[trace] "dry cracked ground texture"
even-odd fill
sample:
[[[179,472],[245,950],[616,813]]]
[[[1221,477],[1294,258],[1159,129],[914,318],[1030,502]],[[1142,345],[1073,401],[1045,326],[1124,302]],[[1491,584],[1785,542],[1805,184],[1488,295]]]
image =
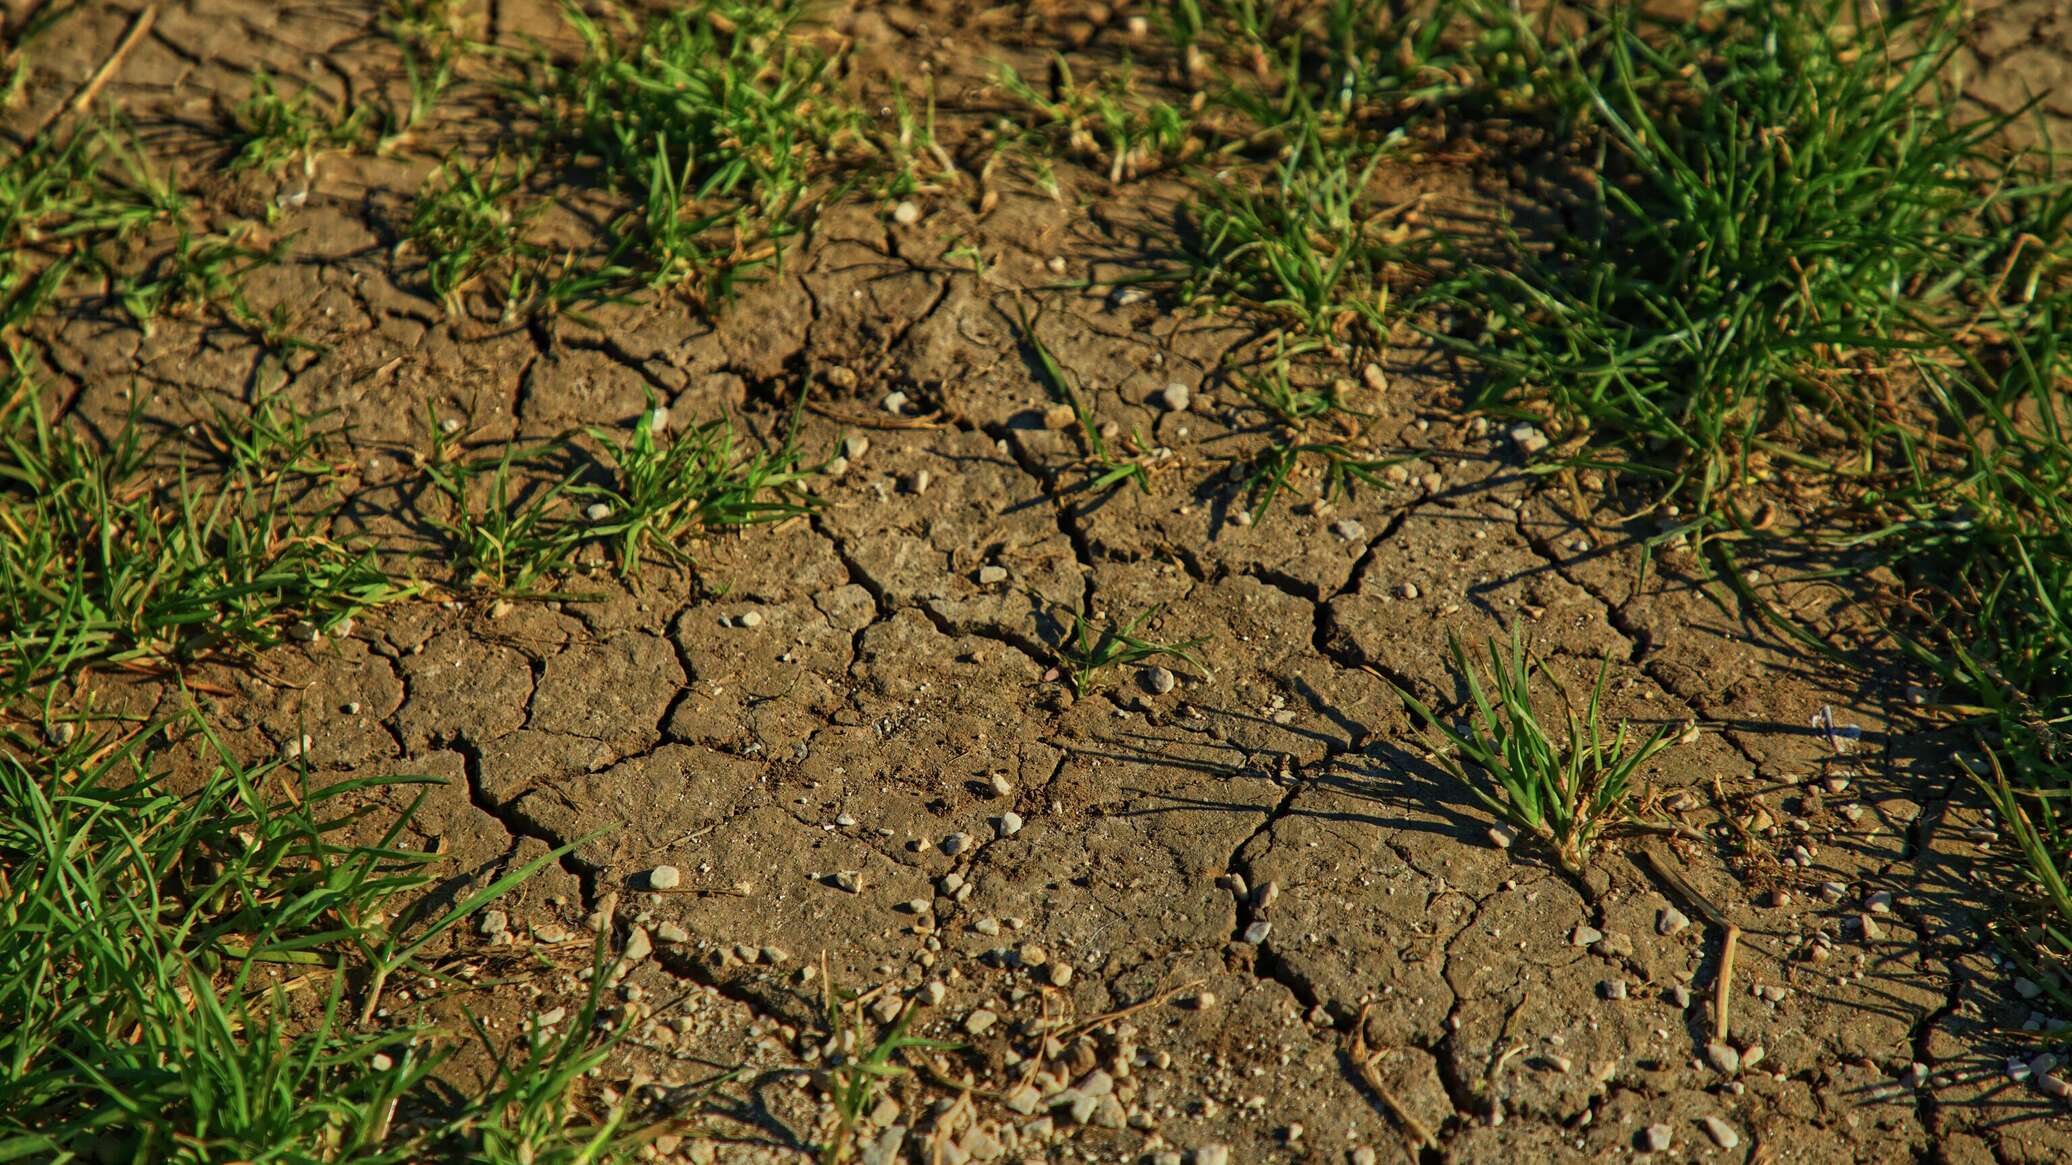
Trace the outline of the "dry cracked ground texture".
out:
[[[820,1116],[805,1083],[822,1041],[821,982],[921,1000],[920,1028],[970,1045],[942,1063],[975,1086],[909,1081],[875,1122],[907,1129],[910,1157],[1126,1160],[1223,1144],[1233,1160],[1530,1160],[1625,1157],[1666,1123],[1674,1156],[1729,1160],[2064,1161],[2072,1147],[2062,1108],[2006,1076],[2002,1032],[2032,1017],[1976,929],[1974,807],[1906,724],[1903,690],[1788,650],[1673,550],[1638,581],[1642,535],[1527,477],[1507,443],[1451,406],[1452,371],[1404,338],[1365,430],[1404,459],[1386,488],[1241,524],[1217,460],[1257,447],[1216,368],[1258,352],[1257,330],[1079,292],[1046,292],[1045,340],[1090,386],[1097,415],[1176,451],[1149,493],[1074,494],[1076,446],[1041,423],[1047,400],[1010,328],[1003,289],[1123,273],[1170,213],[1174,189],[1059,200],[1011,186],[982,218],[966,198],[935,200],[912,226],[859,206],[823,217],[791,264],[712,327],[669,302],[610,315],[606,329],[501,327],[447,318],[388,262],[395,213],[430,161],[326,157],[294,217],[297,260],[254,284],[254,303],[292,297],[331,354],[297,367],[287,397],[348,425],[359,490],[340,532],[419,538],[396,514],[427,401],[481,444],[631,420],[655,392],[683,419],[735,409],[768,437],[800,385],[817,385],[807,447],[868,435],[816,515],[700,548],[698,583],[651,572],[637,590],[586,577],[598,602],[414,605],[363,621],[356,633],[213,676],[226,738],[254,757],[308,732],[319,771],[445,775],[416,826],[463,886],[571,840],[589,838],[507,901],[508,935],[462,939],[497,963],[504,985],[462,1001],[507,1031],[578,998],[587,921],[605,909],[616,941],[654,948],[619,984],[630,1033],[600,1084],[654,1098],[743,1060],[749,1072],[706,1104],[705,1135],[663,1142],[688,1160],[799,1160]],[[1444,633],[1476,639],[1518,619],[1574,689],[1612,656],[1611,711],[1640,722],[1699,725],[1650,775],[1685,839],[1652,842],[1745,933],[1733,975],[1731,1058],[1709,1053],[1722,933],[1617,847],[1579,881],[1490,840],[1488,815],[1427,761],[1389,681],[1450,706]],[[339,92],[361,90],[366,18],[346,7],[164,4],[108,94],[132,113],[193,126],[256,65]],[[142,393],[147,414],[177,423],[252,389],[258,357],[246,341],[169,319],[151,336],[82,316],[48,337],[71,415],[111,426]],[[1046,678],[1058,612],[1081,606],[1123,619],[1157,604],[1156,639],[1202,639],[1207,670],[1154,697],[1128,673],[1080,701]],[[1022,27],[947,3],[835,13],[865,61],[928,62],[950,96],[980,77],[974,35],[1013,41]],[[104,58],[129,16],[111,4],[39,59],[34,94],[64,94]],[[2038,3],[1987,27],[1983,62],[2062,61],[2064,19]],[[493,4],[490,34],[512,42],[556,27],[547,3]],[[992,260],[986,284],[941,257],[960,238]],[[897,389],[933,420],[890,427],[878,399]],[[1781,598],[1819,625],[1836,595],[1786,587]],[[1148,399],[1175,379],[1195,388],[1193,407],[1170,413]],[[1088,1098],[1042,1113],[1033,1093],[1077,1081]],[[655,892],[645,872],[667,864],[682,884]]]

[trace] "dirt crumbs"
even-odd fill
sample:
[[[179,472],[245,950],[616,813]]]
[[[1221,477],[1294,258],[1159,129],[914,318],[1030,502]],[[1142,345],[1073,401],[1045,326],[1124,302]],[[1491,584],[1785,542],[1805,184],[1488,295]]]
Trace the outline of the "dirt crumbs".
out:
[[[1189,4],[836,4],[754,48],[806,96],[667,139],[642,105],[708,84],[695,70],[660,88],[621,66],[678,52],[666,37],[611,63],[594,28],[546,3],[289,5],[226,2],[87,5],[26,54],[12,126],[64,125],[86,86],[166,188],[191,201],[219,252],[145,280],[111,240],[107,285],[18,323],[50,414],[107,440],[134,418],[177,438],[262,400],[325,437],[269,472],[321,456],[332,508],[297,540],[359,547],[400,593],[319,610],[256,655],[64,678],[53,700],[81,723],[171,715],[200,699],[223,750],[249,764],[284,757],[318,784],[421,773],[436,785],[356,784],[338,796],[358,842],[436,855],[429,905],[395,915],[398,934],[460,908],[406,973],[344,994],[371,1030],[412,1015],[462,1048],[437,1071],[455,1094],[518,1070],[568,1087],[555,1119],[629,1159],[700,1162],[1297,1162],[1657,1160],[2046,1162],[2072,1159],[2060,983],[2003,955],[1980,926],[1994,906],[1973,876],[1993,821],[1916,726],[1907,684],[1783,637],[1660,524],[1528,465],[1549,439],[1528,423],[1466,415],[1457,362],[1393,319],[1356,359],[1236,312],[1195,312],[1143,274],[1199,227],[1168,172],[1134,154],[1010,151],[998,72],[1117,68]],[[1584,717],[1649,752],[1566,860],[1449,769],[1431,722],[1465,723],[1502,678],[1514,628],[1536,661],[1514,677],[1554,738]],[[862,94],[872,150],[972,181],[894,180],[733,230],[656,211],[682,149],[710,150],[770,183],[769,137],[813,133],[836,93]],[[2046,4],[1980,17],[1986,101],[2063,76],[2068,34]],[[1828,586],[1749,559],[1763,591],[1868,659],[1880,630]],[[1390,173],[1391,202],[1486,197],[1494,172]],[[529,78],[554,100],[509,105],[492,69],[536,51],[563,64]],[[429,1093],[392,1106],[384,1132],[444,1126]],[[580,146],[523,160],[511,135],[543,126]],[[478,46],[447,60],[428,48],[450,34]],[[256,98],[255,74],[307,105]],[[597,93],[622,112],[574,120]]]

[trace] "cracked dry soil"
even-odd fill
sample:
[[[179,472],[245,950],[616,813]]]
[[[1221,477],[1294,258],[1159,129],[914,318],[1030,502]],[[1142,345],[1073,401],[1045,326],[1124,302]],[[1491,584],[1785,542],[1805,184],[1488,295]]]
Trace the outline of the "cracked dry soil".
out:
[[[454,940],[500,984],[457,999],[504,1033],[581,997],[590,919],[654,953],[626,971],[613,1000],[628,1031],[597,1087],[696,1118],[654,1146],[671,1160],[802,1161],[825,1122],[811,1070],[826,1056],[822,986],[867,990],[874,1025],[911,996],[918,1030],[968,1045],[891,1089],[864,1129],[865,1160],[1216,1160],[1534,1161],[1631,1157],[1665,1124],[1672,1158],[1789,1161],[2065,1161],[2072,1148],[2063,1108],[2006,1077],[1997,1035],[2028,1015],[1975,926],[1973,805],[1907,726],[1901,690],[1788,649],[1674,549],[1640,575],[1640,529],[1524,473],[1508,443],[1457,411],[1452,369],[1402,334],[1364,432],[1403,461],[1386,488],[1241,525],[1223,462],[1262,440],[1217,371],[1263,355],[1257,327],[1085,291],[1045,291],[1044,340],[1088,385],[1096,415],[1175,451],[1147,492],[1079,493],[1076,445],[1041,422],[1048,400],[1012,330],[1006,289],[1126,274],[1168,227],[1179,191],[1151,180],[1116,192],[1076,172],[1062,200],[1010,181],[983,215],[970,192],[930,200],[911,226],[864,205],[830,209],[783,270],[711,325],[669,300],[604,313],[600,330],[447,318],[388,262],[396,213],[432,163],[424,157],[324,156],[293,219],[295,262],[257,277],[254,302],[293,300],[329,353],[294,366],[286,399],[343,423],[359,480],[338,533],[419,540],[398,503],[427,402],[481,445],[635,418],[652,392],[683,419],[733,411],[767,439],[808,386],[807,448],[869,437],[814,516],[700,546],[695,578],[652,570],[632,589],[600,572],[571,584],[599,601],[404,606],[363,621],[353,635],[210,673],[227,741],[256,757],[307,731],[317,770],[444,775],[415,826],[462,888],[571,840],[588,839],[504,902],[510,933]],[[1613,715],[1700,727],[1647,774],[1682,835],[1613,846],[1581,880],[1490,840],[1488,815],[1430,765],[1390,683],[1452,707],[1444,633],[1476,640],[1518,618],[1573,690],[1610,654]],[[342,6],[169,2],[108,92],[199,182],[209,154],[180,144],[255,64],[350,102],[378,82],[363,13]],[[239,336],[170,318],[151,336],[78,314],[45,337],[66,412],[108,427],[142,394],[145,415],[178,424],[255,388],[259,353]],[[834,5],[829,32],[852,39],[860,85],[898,68],[935,76],[945,111],[981,107],[986,58],[1037,59],[1047,7]],[[1174,692],[1153,697],[1127,672],[1082,700],[1046,678],[1060,609],[1127,617],[1157,604],[1156,639],[1205,641]],[[29,104],[61,98],[107,54],[130,14],[109,4],[37,64]],[[1653,844],[1742,931],[1723,1057],[1712,1007],[1723,934],[1634,858]],[[565,34],[546,0],[491,3],[484,34],[507,45]],[[2067,43],[2046,5],[2015,5],[2013,54]],[[1833,593],[1787,585],[1782,599],[1839,636],[1859,635]],[[1464,189],[1480,176],[1402,173],[1406,193]],[[986,282],[942,257],[959,240],[988,256]],[[1824,707],[1861,734],[1846,754],[1815,723]],[[1172,413],[1149,399],[1177,379],[1196,404]],[[691,1086],[735,1063],[747,1071],[707,1098]],[[121,694],[142,711],[175,694],[135,683]],[[897,389],[923,419],[893,420],[877,403]],[[272,201],[274,186],[245,179],[224,196]],[[682,882],[656,891],[646,872],[668,865]]]

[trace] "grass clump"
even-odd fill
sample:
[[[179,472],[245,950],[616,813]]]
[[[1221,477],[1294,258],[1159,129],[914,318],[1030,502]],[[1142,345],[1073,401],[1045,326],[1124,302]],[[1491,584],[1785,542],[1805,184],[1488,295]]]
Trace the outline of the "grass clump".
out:
[[[840,1058],[827,1072],[827,1085],[835,1126],[820,1151],[823,1165],[836,1165],[850,1159],[876,1100],[889,1083],[910,1071],[898,1061],[907,1051],[947,1051],[962,1047],[957,1043],[909,1035],[909,1028],[915,1017],[915,1005],[909,1000],[888,1027],[874,1037],[870,1035],[858,1001],[831,991],[827,1001],[827,1026],[830,1033],[837,1033],[843,1048]]]
[[[810,511],[818,502],[802,485],[812,471],[803,465],[795,438],[797,417],[778,446],[757,452],[742,448],[732,421],[724,418],[695,426],[666,441],[667,410],[652,407],[636,420],[629,438],[597,426],[584,429],[594,453],[563,437],[527,446],[508,444],[478,457],[461,456],[444,430],[434,426],[433,450],[423,469],[443,506],[426,519],[447,540],[463,585],[500,594],[524,596],[539,594],[543,585],[582,566],[585,548],[615,546],[620,575],[633,578],[653,554],[677,562],[691,561],[685,542],[718,532],[776,521]]]
[[[204,462],[163,458],[134,417],[107,445],[93,444],[68,425],[50,423],[24,380],[24,394],[0,430],[0,643],[0,704],[46,680],[95,664],[169,665],[276,644],[299,622],[323,630],[373,606],[414,593],[414,585],[388,577],[366,551],[339,543],[328,535],[329,506],[313,498],[327,471],[309,463],[315,438],[264,410],[253,425],[226,419],[217,436],[225,457]]]
[[[1957,10],[1944,4],[1892,22],[1839,0],[1808,4],[1748,0],[1667,35],[1650,35],[1626,7],[1615,8],[1602,35],[1574,57],[1569,115],[1599,152],[1580,229],[1534,240],[1513,236],[1497,261],[1472,264],[1432,294],[1473,326],[1472,334],[1443,337],[1486,375],[1473,403],[1505,413],[1549,413],[1561,436],[1586,438],[1595,458],[1653,478],[1708,519],[1733,522],[1732,503],[1787,463],[1860,474],[1889,452],[1875,440],[1889,394],[1879,372],[1900,363],[1895,353],[1930,342],[1926,329],[1961,322],[1993,273],[2047,261],[2017,244],[2027,228],[2010,213],[2029,192],[2026,171],[1990,146],[2008,118],[1962,116],[1945,67],[1958,46]]]
[[[247,97],[229,110],[230,142],[235,151],[228,164],[231,171],[254,170],[272,175],[299,160],[305,176],[313,174],[316,156],[325,150],[351,148],[365,137],[365,109],[343,117],[328,115],[319,109],[308,86],[284,94],[271,74],[259,69],[250,76]]]
[[[571,1119],[570,1090],[599,1055],[588,1023],[505,1064],[479,1092],[456,1096],[433,1084],[433,1072],[453,1049],[435,1028],[408,1021],[352,1023],[346,1003],[354,973],[367,966],[419,970],[415,951],[552,858],[552,854],[493,882],[434,919],[413,913],[415,896],[434,881],[436,858],[398,845],[407,817],[377,832],[369,814],[388,812],[374,795],[420,782],[410,778],[361,778],[316,787],[280,768],[243,766],[195,719],[154,726],[124,741],[81,737],[51,753],[12,737],[0,742],[0,1030],[0,1154],[12,1159],[200,1162],[291,1160],[415,1161],[448,1154],[500,1162],[599,1160],[596,1131]],[[207,776],[175,786],[152,741],[199,748]]]
[[[816,199],[823,166],[852,124],[854,115],[831,85],[834,59],[795,36],[803,6],[791,0],[769,4],[732,0],[704,0],[634,21],[600,22],[570,4],[564,16],[586,45],[580,60],[544,65],[542,114],[551,133],[580,157],[594,159],[606,184],[629,205],[613,228],[632,255],[627,261],[650,287],[678,289],[697,303],[714,306],[728,301],[742,277],[781,263],[785,241],[799,232]]]
[[[1063,638],[1056,648],[1059,664],[1076,697],[1086,697],[1108,670],[1162,657],[1179,661],[1208,676],[1210,669],[1193,649],[1206,641],[1203,637],[1170,643],[1145,639],[1137,633],[1161,612],[1161,606],[1154,606],[1118,625],[1111,620],[1098,628],[1084,611],[1069,611],[1069,626],[1063,629]]]
[[[1440,737],[1439,761],[1475,798],[1521,832],[1545,842],[1564,869],[1580,873],[1604,830],[1631,818],[1634,780],[1643,765],[1671,744],[1670,729],[1662,726],[1628,749],[1628,723],[1621,721],[1607,742],[1599,709],[1611,661],[1604,660],[1581,718],[1572,706],[1564,708],[1565,728],[1551,731],[1530,690],[1536,662],[1526,650],[1520,628],[1513,624],[1508,651],[1494,636],[1487,642],[1490,668],[1486,682],[1455,635],[1448,635],[1455,676],[1467,690],[1471,706],[1467,725],[1457,729],[1409,693],[1397,690],[1409,710]]]

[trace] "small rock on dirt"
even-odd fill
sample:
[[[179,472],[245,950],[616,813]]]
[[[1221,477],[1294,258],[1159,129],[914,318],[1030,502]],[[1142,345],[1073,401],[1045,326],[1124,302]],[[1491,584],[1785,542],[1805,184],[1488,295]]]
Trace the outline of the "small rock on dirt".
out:
[[[1231,1158],[1229,1147],[1221,1145],[1211,1145],[1198,1148],[1192,1153],[1192,1165],[1229,1165]]]
[[[918,222],[921,216],[921,211],[917,204],[910,200],[902,200],[893,207],[892,216],[895,222],[903,226],[910,226]]]
[[[1172,691],[1176,685],[1176,678],[1173,672],[1161,666],[1154,666],[1141,670],[1140,680],[1145,690],[1153,695],[1163,695]]]
[[[1708,1045],[1706,1049],[1706,1058],[1713,1067],[1722,1074],[1731,1076],[1737,1073],[1741,1066],[1741,1057],[1739,1051],[1733,1047],[1723,1043],[1715,1042]]]
[[[997,1013],[981,1007],[968,1015],[963,1026],[968,1033],[974,1036],[982,1035],[993,1027],[998,1021]]]
[[[1732,1150],[1739,1146],[1740,1135],[1732,1125],[1718,1116],[1707,1115],[1701,1122],[1708,1134],[1722,1150]]]
[[[1077,420],[1076,413],[1070,405],[1061,403],[1047,407],[1042,417],[1044,428],[1051,431],[1061,431],[1071,428]]]
[[[675,889],[681,884],[681,873],[676,867],[669,865],[660,865],[650,870],[647,875],[647,883],[650,889],[663,891]]]
[[[1364,526],[1355,519],[1346,518],[1330,523],[1329,530],[1335,536],[1344,542],[1359,542],[1365,538]]]
[[[1244,941],[1252,945],[1259,945],[1264,943],[1271,933],[1272,924],[1265,920],[1257,920],[1248,925],[1243,934]]]
[[[1002,814],[997,823],[997,830],[1000,837],[1010,837],[1020,832],[1024,824],[1023,819],[1015,812],[1009,811]]]
[[[479,933],[488,937],[494,937],[508,932],[509,925],[507,912],[497,909],[484,911],[478,922]]]
[[[1540,453],[1547,449],[1550,443],[1547,437],[1536,427],[1529,425],[1518,425],[1509,430],[1508,435],[1515,448],[1523,455],[1530,456]]]
[[[979,568],[976,575],[977,582],[982,585],[992,585],[1006,581],[1009,576],[1007,569],[1001,566],[988,564]]]
[[[622,953],[625,961],[630,963],[645,960],[652,952],[652,942],[646,929],[640,926],[631,927]]]
[[[739,615],[735,620],[738,626],[745,628],[752,628],[760,626],[763,621],[763,617],[759,611],[750,610]]]
[[[1516,831],[1507,825],[1495,825],[1488,828],[1487,834],[1492,844],[1501,849],[1510,849],[1515,842],[1517,837]]]
[[[1673,1145],[1673,1129],[1667,1123],[1654,1123],[1642,1130],[1637,1139],[1638,1147],[1644,1152],[1655,1153],[1666,1152]]]
[[[688,942],[690,937],[686,928],[674,922],[664,921],[657,924],[654,931],[656,939],[666,944],[679,945]]]
[[[1691,922],[1681,911],[1672,906],[1663,908],[1658,915],[1656,926],[1658,933],[1665,936],[1674,935],[1688,928]]]
[[[1587,948],[1602,940],[1604,936],[1602,932],[1596,928],[1586,925],[1579,925],[1571,933],[1570,940],[1571,946]]]
[[[1191,402],[1191,390],[1183,383],[1175,382],[1165,385],[1156,395],[1155,400],[1160,406],[1169,411],[1184,411]]]

